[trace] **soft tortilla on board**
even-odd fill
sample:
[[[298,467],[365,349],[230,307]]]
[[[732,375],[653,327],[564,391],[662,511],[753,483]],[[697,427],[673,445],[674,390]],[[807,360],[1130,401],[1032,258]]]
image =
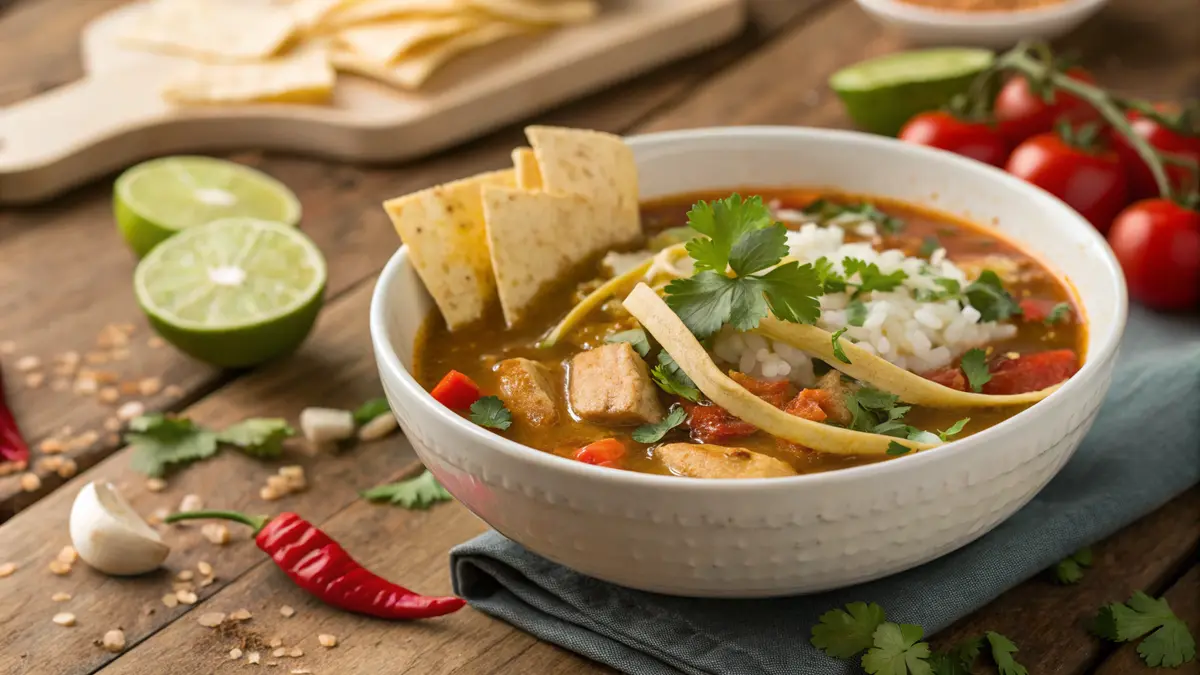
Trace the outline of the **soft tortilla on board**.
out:
[[[515,187],[514,171],[510,169],[482,174],[389,200],[384,207],[403,242],[407,244],[413,265],[442,314],[451,332],[481,319],[487,305],[497,294],[485,231],[482,191],[488,187]]]

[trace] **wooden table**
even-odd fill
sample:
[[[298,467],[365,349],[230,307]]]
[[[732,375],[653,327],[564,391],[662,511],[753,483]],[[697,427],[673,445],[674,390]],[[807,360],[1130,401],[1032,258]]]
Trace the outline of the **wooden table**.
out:
[[[277,673],[304,667],[315,673],[577,673],[610,671],[469,609],[436,622],[396,625],[333,612],[298,592],[239,531],[224,548],[207,542],[197,526],[173,528],[166,536],[174,548],[163,572],[134,579],[109,579],[79,564],[66,576],[54,576],[46,566],[68,541],[67,520],[72,498],[86,481],[102,478],[118,484],[142,514],[176,508],[184,494],[201,494],[207,505],[258,512],[299,511],[326,528],[368,566],[428,592],[449,591],[447,549],[485,530],[485,525],[454,502],[421,512],[374,505],[359,500],[356,491],[417,469],[412,451],[400,436],[339,455],[289,454],[285,462],[305,465],[312,488],[275,503],[262,502],[257,491],[275,469],[230,452],[181,471],[161,493],[149,491],[113,432],[115,406],[61,389],[51,372],[41,387],[25,387],[14,363],[29,354],[48,362],[65,352],[98,353],[96,339],[112,324],[133,327],[128,347],[105,351],[116,360],[101,366],[128,380],[158,377],[163,386],[121,399],[143,401],[147,410],[176,411],[217,427],[251,416],[295,417],[308,404],[348,407],[380,393],[365,323],[369,298],[377,274],[398,243],[379,203],[391,196],[505,164],[522,134],[514,127],[415,164],[386,169],[343,166],[292,157],[242,153],[233,158],[263,168],[295,189],[304,205],[304,228],[327,254],[330,272],[327,306],[314,333],[298,355],[244,374],[215,370],[158,344],[134,303],[130,285],[134,261],[112,226],[108,179],[40,207],[0,212],[0,351],[14,408],[33,445],[55,438],[74,441],[59,474],[35,463],[41,487],[25,492],[15,474],[0,480],[0,563],[18,563],[17,573],[0,581],[0,672],[30,674],[207,673],[243,670],[226,656],[238,643],[273,640],[304,649],[304,657],[262,658],[281,662]],[[547,113],[540,121],[626,133],[710,125],[769,124],[847,126],[841,106],[825,87],[826,76],[842,65],[903,47],[898,38],[875,25],[849,0],[753,0],[754,27],[730,45]],[[1014,638],[1031,673],[1132,673],[1144,670],[1131,646],[1115,648],[1088,636],[1084,623],[1104,602],[1125,599],[1134,588],[1165,595],[1194,628],[1200,624],[1199,489],[1194,489],[1095,547],[1096,565],[1077,587],[1057,587],[1044,578],[1031,579],[934,638],[935,647],[990,628]],[[1128,93],[1165,99],[1200,95],[1200,7],[1195,0],[1117,0],[1066,43],[1104,83]],[[0,105],[64,83],[79,75],[76,34],[85,21],[122,0],[10,0],[0,3]],[[216,582],[198,589],[199,603],[168,608],[161,601],[175,574],[204,560],[216,567]],[[198,625],[199,614],[248,608],[254,616],[229,635]],[[122,627],[129,646],[112,655],[95,644],[106,631]],[[74,612],[79,623],[68,629],[50,621],[60,611]],[[317,633],[336,634],[340,645],[330,650],[317,646]],[[291,619],[280,616],[284,603],[298,610]],[[57,591],[72,594],[67,602],[51,601]],[[806,639],[808,627],[797,627],[797,639]]]

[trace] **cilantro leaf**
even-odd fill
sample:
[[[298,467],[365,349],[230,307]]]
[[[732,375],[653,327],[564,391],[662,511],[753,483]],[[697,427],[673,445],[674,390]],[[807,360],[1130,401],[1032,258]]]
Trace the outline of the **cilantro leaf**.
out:
[[[217,441],[232,445],[249,455],[260,458],[278,458],[283,452],[283,440],[296,434],[295,430],[283,419],[277,418],[250,418],[230,426],[217,434]]]
[[[217,435],[186,418],[169,416],[159,413],[136,417],[130,422],[129,431],[125,435],[125,441],[133,448],[132,465],[135,470],[153,477],[161,477],[170,470],[191,462],[207,458],[216,454],[218,449]]]
[[[895,441],[890,441],[888,447],[885,453],[890,456],[901,456],[907,454],[913,450],[909,447]]]
[[[943,246],[936,236],[929,235],[924,238],[918,253],[919,257],[928,258],[935,252]]]
[[[786,228],[782,225],[777,223],[771,226],[749,232],[743,235],[734,243],[729,256],[730,267],[741,278],[778,264],[787,253]]]
[[[1071,314],[1071,307],[1069,303],[1065,302],[1060,302],[1053,306],[1042,323],[1047,326],[1052,326],[1058,323],[1070,320]]]
[[[780,320],[795,323],[814,324],[820,316],[820,306],[818,298],[822,293],[822,284],[818,282],[817,276],[810,264],[801,265],[794,261],[776,267],[763,275],[751,278],[761,290],[764,295],[772,313]]]
[[[964,665],[950,654],[938,652],[932,655],[929,659],[929,663],[933,675],[973,675],[970,667]]]
[[[1083,569],[1092,566],[1092,554],[1090,548],[1084,547],[1057,563],[1054,568],[1054,575],[1058,583],[1067,585],[1079,583],[1084,575]]]
[[[624,342],[629,343],[636,352],[645,359],[651,348],[649,340],[644,330],[640,328],[635,328],[606,336],[603,340],[607,343],[619,343]]]
[[[940,440],[944,442],[949,440],[949,438],[954,436],[961,432],[965,428],[966,424],[970,422],[970,418],[964,418],[957,421],[944,431],[938,431],[938,436]]]
[[[506,430],[512,425],[512,414],[497,396],[483,396],[470,406],[470,420],[480,426],[502,430]]]
[[[727,322],[739,331],[744,332],[756,329],[762,319],[768,315],[768,306],[763,291],[757,278],[747,278],[734,281],[731,296],[731,309]]]
[[[978,347],[965,352],[960,363],[962,369],[967,378],[971,390],[977,393],[981,392],[984,385],[992,379],[986,361],[986,352]]]
[[[847,306],[846,311],[847,321],[850,326],[859,327],[863,326],[868,315],[868,311],[864,303],[857,299],[851,301]]]
[[[934,278],[934,284],[942,287],[946,295],[956,295],[961,292],[961,285],[957,280],[945,277]]]
[[[811,643],[831,657],[843,659],[848,659],[872,646],[874,632],[885,620],[885,612],[878,604],[872,603],[854,602],[848,604],[844,610],[839,608],[828,611],[819,617],[819,623],[812,628]]]
[[[872,222],[888,233],[895,233],[901,231],[905,221],[887,214],[868,202],[862,202],[855,204],[839,204],[823,199],[818,199],[807,206],[801,212],[813,216],[823,224],[836,219],[854,222]]]
[[[984,270],[975,281],[968,285],[964,292],[970,305],[980,312],[981,318],[984,322],[1001,321],[1021,312],[1020,307],[1013,297],[1004,289],[1001,279],[993,270]]]
[[[920,626],[887,622],[880,625],[873,635],[873,647],[862,657],[861,664],[868,675],[932,675],[932,669],[927,660],[930,655],[930,649],[927,643],[921,641],[924,632]]]
[[[1131,641],[1150,634],[1136,649],[1144,662],[1153,667],[1174,667],[1193,661],[1196,655],[1195,641],[1186,624],[1176,616],[1165,599],[1155,599],[1137,590],[1126,604],[1114,603],[1106,606],[1101,609],[1092,627],[1094,633],[1107,640],[1118,642]]]
[[[732,312],[733,293],[738,281],[712,271],[702,271],[689,278],[672,280],[665,288],[665,300],[694,335],[701,339],[716,333],[729,319]]]
[[[700,393],[695,384],[691,379],[665,350],[660,350],[658,357],[658,364],[651,371],[652,378],[659,387],[669,394],[676,395],[693,402],[700,402]]]
[[[991,649],[992,657],[999,669],[1001,675],[1028,675],[1027,669],[1016,661],[1012,655],[1018,651],[1017,646],[1004,636],[992,631],[987,631],[986,637]]]
[[[686,249],[695,261],[697,270],[708,270],[723,274],[730,260],[731,251],[743,234],[771,226],[773,222],[770,211],[763,203],[761,197],[755,196],[745,200],[735,193],[729,197],[709,202],[698,201],[688,213],[688,223],[691,228],[709,237],[692,239],[686,245]]]
[[[900,421],[912,406],[898,406],[899,397],[868,386],[864,386],[845,394],[844,401],[851,415],[850,429],[871,433],[885,433],[890,426],[894,432],[905,425],[888,424]]]
[[[386,398],[381,397],[368,400],[361,405],[353,412],[353,416],[355,425],[360,427],[368,423],[383,414],[390,412],[390,407]]]
[[[649,444],[657,443],[671,430],[682,424],[686,417],[686,412],[682,406],[677,405],[672,407],[669,413],[659,423],[649,423],[638,426],[632,433],[633,440],[640,443]]]
[[[971,675],[975,664],[981,652],[983,641],[983,637],[973,637],[965,640],[956,645],[948,651],[935,654],[929,659],[934,675]]]
[[[892,291],[909,277],[902,269],[884,275],[876,263],[867,263],[859,258],[844,258],[842,264],[845,271],[849,284],[857,286],[855,297],[863,293],[878,291]],[[857,274],[859,278],[858,282],[848,280]]]
[[[844,326],[843,328],[833,333],[831,338],[833,354],[840,361],[846,364],[851,364],[850,360],[845,354],[839,340],[843,334],[848,330]]]
[[[821,257],[812,263],[812,267],[819,283],[825,293],[835,293],[844,291],[846,287],[846,279],[838,272],[834,269],[831,261],[825,257]]]
[[[414,478],[380,486],[360,492],[361,497],[373,502],[388,501],[392,504],[408,509],[428,509],[433,503],[452,500],[452,496],[434,477],[430,471],[426,470],[421,474]]]

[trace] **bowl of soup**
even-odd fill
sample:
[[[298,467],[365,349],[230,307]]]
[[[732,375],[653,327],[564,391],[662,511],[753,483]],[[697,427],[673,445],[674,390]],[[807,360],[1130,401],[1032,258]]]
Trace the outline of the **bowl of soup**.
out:
[[[647,591],[698,597],[762,597],[814,592],[864,582],[920,565],[981,537],[1031,499],[1069,459],[1093,421],[1108,386],[1127,311],[1123,276],[1104,240],[1070,208],[1050,195],[991,167],[948,153],[854,132],[776,127],[702,129],[620,138],[585,131],[535,127],[528,131],[532,147],[514,150],[514,167],[396,198],[385,205],[404,242],[378,279],[369,319],[380,375],[390,406],[423,462],[453,495],[497,531],[545,558],[601,580]]]

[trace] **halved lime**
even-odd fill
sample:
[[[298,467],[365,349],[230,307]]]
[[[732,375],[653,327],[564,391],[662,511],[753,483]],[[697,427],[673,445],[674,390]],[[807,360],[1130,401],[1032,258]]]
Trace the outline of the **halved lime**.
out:
[[[123,172],[114,183],[114,213],[119,228],[128,243],[140,258],[159,243],[184,229],[208,223],[221,218],[242,216],[274,221],[293,226],[300,221],[301,209],[298,199],[283,183],[255,169],[229,161],[201,156],[172,156],[146,161]]]
[[[838,71],[830,77],[829,84],[842,100],[849,115],[860,128],[876,133],[894,136],[909,119],[918,113],[939,108],[957,94],[965,92],[975,77],[992,66],[996,57],[992,52],[984,49],[941,48],[900,52],[863,61]]]
[[[188,229],[156,246],[137,266],[134,281],[136,298],[157,333],[180,349],[201,360],[223,367],[246,367],[294,351],[308,335],[322,305],[326,279],[326,263],[315,243],[297,229],[280,223],[249,218],[228,218]]]

